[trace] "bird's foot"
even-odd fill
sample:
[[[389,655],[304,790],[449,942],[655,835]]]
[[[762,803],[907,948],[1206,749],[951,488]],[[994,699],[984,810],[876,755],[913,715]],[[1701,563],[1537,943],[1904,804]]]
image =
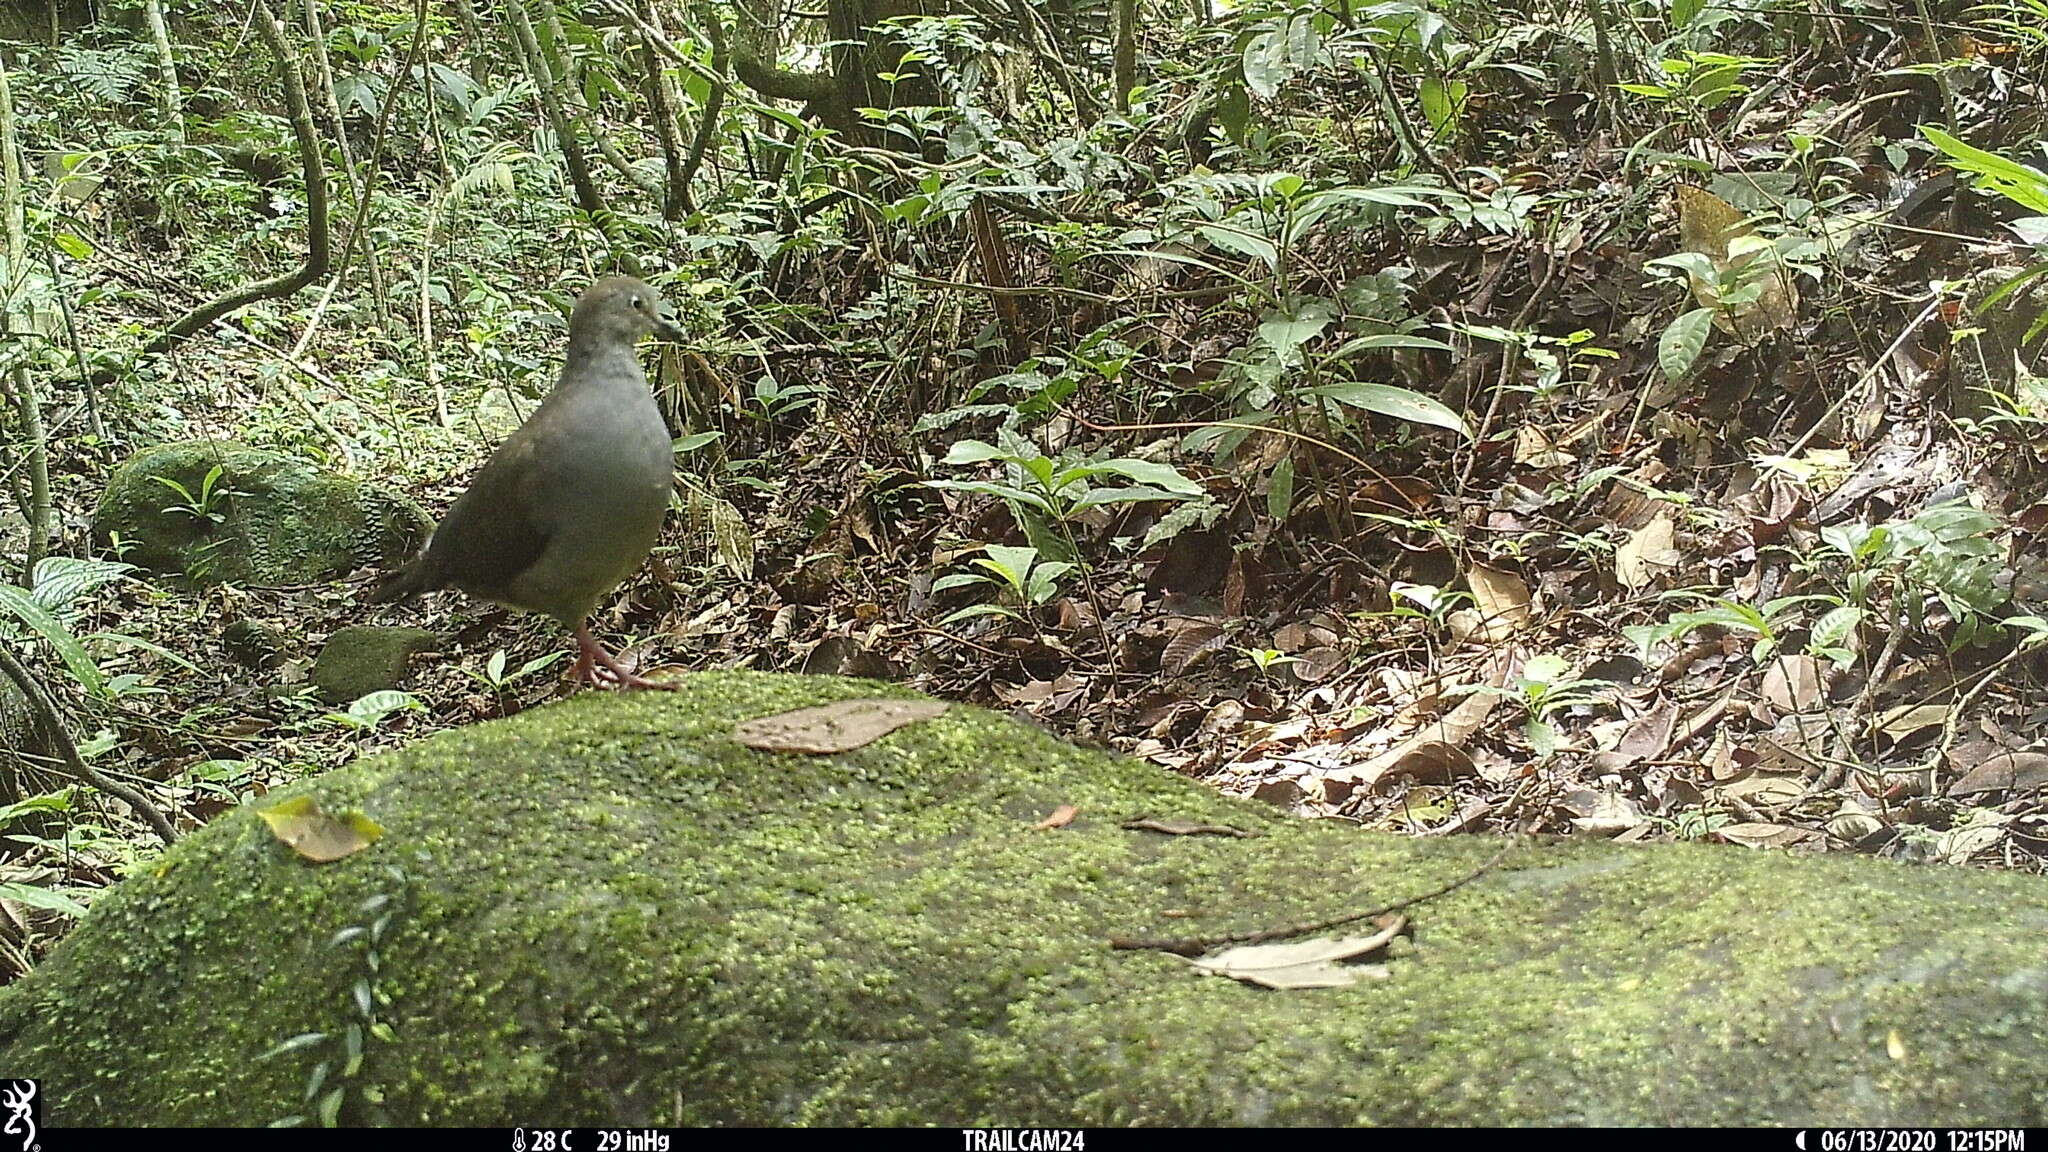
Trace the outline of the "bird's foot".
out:
[[[624,667],[594,639],[586,625],[579,626],[575,634],[579,649],[579,659],[573,671],[574,679],[595,687],[608,687],[620,690],[659,690],[672,691],[681,688],[679,684],[650,680]]]

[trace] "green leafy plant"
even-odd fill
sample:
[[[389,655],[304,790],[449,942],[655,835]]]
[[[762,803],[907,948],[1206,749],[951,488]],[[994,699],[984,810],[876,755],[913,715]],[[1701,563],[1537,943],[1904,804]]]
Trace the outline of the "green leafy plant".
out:
[[[1205,496],[1205,490],[1169,464],[1132,458],[1090,459],[1069,453],[1048,457],[1023,437],[1005,429],[1000,432],[1001,447],[976,440],[956,441],[942,462],[955,467],[992,463],[1002,465],[1000,480],[931,480],[924,483],[933,488],[994,496],[1006,502],[1034,548],[1063,561],[1078,563],[1083,559],[1072,531],[1072,521],[1089,510],[1152,501],[1179,501]]]
[[[1667,79],[1659,83],[1620,83],[1615,86],[1622,91],[1651,100],[1672,104],[1681,115],[1692,116],[1713,109],[1732,98],[1750,90],[1745,78],[1748,74],[1771,66],[1775,61],[1763,58],[1712,52],[1691,52],[1682,56],[1662,59],[1657,64]]]
[[[1274,649],[1241,648],[1239,653],[1264,676],[1271,676],[1275,669],[1300,662],[1299,658]]]
[[[936,580],[931,589],[935,593],[957,588],[984,585],[992,587],[1008,599],[1009,603],[992,601],[973,604],[953,612],[941,621],[947,623],[979,615],[1000,615],[1016,619],[1023,619],[1020,609],[1028,610],[1048,603],[1059,594],[1059,580],[1077,566],[1068,562],[1041,559],[1037,549],[1027,546],[986,545],[983,556],[973,558],[969,563],[978,570],[951,574]]]
[[[384,690],[366,694],[350,704],[345,711],[327,713],[324,719],[331,723],[356,732],[367,732],[375,730],[391,715],[402,712],[426,712],[425,705],[413,694],[397,690]]]
[[[1799,595],[1776,598],[1757,605],[1687,592],[1667,593],[1668,597],[1704,601],[1708,606],[1699,610],[1676,613],[1660,624],[1624,626],[1622,633],[1636,643],[1646,659],[1659,643],[1681,643],[1693,632],[1704,627],[1717,627],[1753,637],[1750,654],[1753,663],[1761,665],[1776,652],[1796,620],[1798,606],[1818,601],[1840,607],[1841,598],[1822,594]]]
[[[1572,677],[1568,660],[1554,654],[1542,654],[1528,659],[1508,684],[1499,687],[1483,686],[1475,690],[1494,694],[1517,701],[1525,710],[1524,737],[1539,757],[1547,759],[1563,746],[1563,738],[1551,721],[1555,713],[1569,708],[1603,704],[1607,701],[1596,689],[1608,687],[1606,682]]]
[[[1448,629],[1450,616],[1458,607],[1473,603],[1472,593],[1464,590],[1448,590],[1438,586],[1396,581],[1390,587],[1392,604],[1386,615],[1397,617],[1419,618],[1428,621],[1434,630]]]
[[[158,644],[124,633],[97,631],[82,638],[76,635],[69,623],[81,616],[73,605],[94,592],[125,577],[135,567],[121,562],[85,560],[68,557],[48,557],[37,565],[31,590],[0,583],[0,614],[11,616],[50,644],[74,680],[91,696],[108,699],[156,691],[141,674],[128,672],[109,677],[86,647],[87,640],[144,649],[190,671],[199,671],[191,662]],[[0,638],[6,638],[7,630],[0,627]]]
[[[181,514],[217,524],[224,521],[225,516],[221,509],[229,498],[246,494],[237,491],[229,485],[220,483],[224,469],[219,465],[214,465],[202,480],[201,490],[196,494],[180,482],[170,477],[152,475],[150,479],[170,489],[181,498],[183,502],[166,506],[164,511]]]
[[[517,682],[543,670],[567,656],[566,651],[557,650],[529,660],[508,673],[508,655],[504,649],[493,651],[482,670],[464,666],[462,672],[496,693],[506,693]]]
[[[327,942],[328,950],[345,955],[343,962],[354,970],[346,1008],[348,1022],[336,1031],[308,1032],[287,1039],[260,1055],[258,1061],[269,1061],[300,1051],[320,1050],[324,1055],[309,1072],[303,1091],[303,1102],[312,1107],[312,1116],[322,1127],[337,1128],[352,1089],[373,1105],[377,1101],[357,1083],[371,1041],[395,1045],[399,1037],[382,1015],[391,1000],[382,987],[383,949],[399,909],[392,893],[379,893],[362,900],[356,910],[363,920],[336,931]],[[310,1118],[297,1113],[274,1122],[273,1127],[303,1127]],[[407,885],[407,875],[397,866],[384,869],[399,892]]]
[[[1975,641],[1989,623],[1989,614],[2009,602],[2010,592],[1999,583],[2003,557],[1996,537],[2002,524],[1995,517],[1963,500],[1926,507],[1910,518],[1873,525],[1835,525],[1822,528],[1821,540],[1848,561],[1847,586],[1851,603],[1866,607],[1887,590],[1892,594],[1899,623],[1918,623],[1925,599],[1937,601],[1958,625],[1950,649]]]
[[[2009,227],[2040,256],[2048,257],[2048,173],[1967,144],[1937,127],[1922,125],[1920,132],[1947,156],[1952,167],[1975,176],[1981,186],[2036,214],[2013,221]],[[2014,273],[1980,303],[1979,308],[1989,309],[2027,284],[2048,275],[2048,259],[2044,259]],[[2044,308],[2031,323],[2021,339],[2030,343],[2048,329],[2048,308]]]

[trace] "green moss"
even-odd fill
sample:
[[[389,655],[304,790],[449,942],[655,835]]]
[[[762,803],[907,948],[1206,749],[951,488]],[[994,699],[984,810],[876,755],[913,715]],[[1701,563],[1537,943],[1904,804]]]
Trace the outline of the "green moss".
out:
[[[124,545],[123,558],[148,570],[185,576],[202,583],[292,584],[324,579],[371,562],[391,562],[415,552],[433,526],[430,518],[412,500],[326,471],[293,457],[225,441],[188,441],[156,446],[136,453],[114,470],[93,518],[94,537],[108,545],[117,534]],[[208,498],[205,478],[215,466],[222,470]]]
[[[756,753],[728,740],[733,722],[814,703],[903,691],[860,681],[718,673],[671,694],[588,694],[505,721],[446,734],[299,785],[331,810],[359,806],[388,831],[374,848],[332,866],[303,865],[243,811],[169,851],[157,873],[124,883],[41,969],[0,995],[0,1068],[43,1079],[53,1124],[263,1123],[295,1111],[319,1049],[256,1060],[286,1037],[346,1027],[361,953],[328,941],[380,893],[398,909],[379,957],[393,1043],[372,1042],[344,1117],[400,1123],[1348,1123],[2033,1124],[2048,1096],[2048,965],[2039,943],[2048,911],[2034,879],[1689,846],[1532,843],[1516,848],[1489,878],[1415,910],[1416,941],[1385,981],[1285,995],[1195,975],[1175,957],[1109,950],[1111,934],[1208,934],[1333,915],[1415,894],[1477,865],[1497,842],[1404,840],[1286,819],[1130,761],[1074,749],[988,712],[962,707],[843,756]],[[1238,824],[1258,839],[1168,838],[1118,827],[1141,814]],[[1064,802],[1081,809],[1070,828],[1036,833],[1028,825]]]

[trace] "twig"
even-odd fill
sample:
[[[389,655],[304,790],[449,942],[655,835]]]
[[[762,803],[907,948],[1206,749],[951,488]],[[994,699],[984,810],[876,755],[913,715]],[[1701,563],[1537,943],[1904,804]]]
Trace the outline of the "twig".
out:
[[[1361,467],[1382,483],[1399,490],[1392,481],[1367,461],[1325,440],[1279,426],[1233,421],[1193,421],[1103,425],[1094,423],[1070,409],[1060,407],[1062,414],[1092,431],[1101,432],[1135,432],[1213,428],[1232,428],[1283,436],[1325,449]],[[1367,496],[1367,500],[1400,515],[1410,515],[1413,510]]]
[[[148,823],[166,845],[174,843],[177,837],[172,825],[159,809],[137,790],[104,774],[82,759],[54,703],[24,665],[4,646],[0,646],[0,669],[21,691],[59,755],[68,767],[71,775],[125,802]]]
[[[1788,458],[1797,456],[1839,412],[1854,395],[1891,361],[1894,355],[1913,334],[1939,307],[1943,296],[1937,291],[1916,317],[1908,323],[1895,339],[1843,393],[1814,423],[1812,427],[1780,455]]]
[[[1203,937],[1157,938],[1111,937],[1110,946],[1118,950],[1159,950],[1191,958],[1224,945],[1253,944],[1320,931],[1398,911],[1447,894],[1476,880],[1487,873],[1517,845],[1511,840],[1475,870],[1423,893],[1376,908],[1326,919],[1259,931],[1234,933]]]

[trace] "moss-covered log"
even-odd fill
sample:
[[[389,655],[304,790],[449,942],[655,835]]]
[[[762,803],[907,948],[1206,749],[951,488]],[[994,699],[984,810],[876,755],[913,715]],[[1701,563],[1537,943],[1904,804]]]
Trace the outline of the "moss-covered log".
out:
[[[301,863],[247,810],[226,816],[108,895],[44,967],[0,995],[0,1069],[43,1079],[52,1124],[266,1123],[300,1112],[308,1076],[325,1060],[343,1121],[423,1123],[1343,1123],[2040,1124],[2048,1095],[2048,905],[2034,879],[1844,859],[1799,859],[1726,847],[1518,846],[1485,878],[1415,909],[1416,944],[1383,981],[1287,994],[1196,975],[1176,957],[1107,948],[1114,933],[1209,933],[1302,921],[1401,898],[1471,869],[1499,846],[1488,839],[1412,841],[1285,819],[1137,763],[1068,747],[1012,721],[963,706],[850,753],[813,757],[752,751],[729,740],[734,721],[836,699],[901,692],[868,682],[731,674],[698,676],[677,694],[586,695],[509,720],[449,733],[299,785],[329,810],[361,808],[388,831],[372,848],[330,866]],[[1118,827],[1139,815],[1237,824],[1258,838],[1170,837]],[[363,981],[378,1017],[356,1076],[339,1075]],[[359,937],[335,944],[336,932],[387,915],[372,976]],[[1062,803],[1081,815],[1059,831],[1030,827]],[[259,1060],[282,1042],[311,1032],[329,1037]]]

